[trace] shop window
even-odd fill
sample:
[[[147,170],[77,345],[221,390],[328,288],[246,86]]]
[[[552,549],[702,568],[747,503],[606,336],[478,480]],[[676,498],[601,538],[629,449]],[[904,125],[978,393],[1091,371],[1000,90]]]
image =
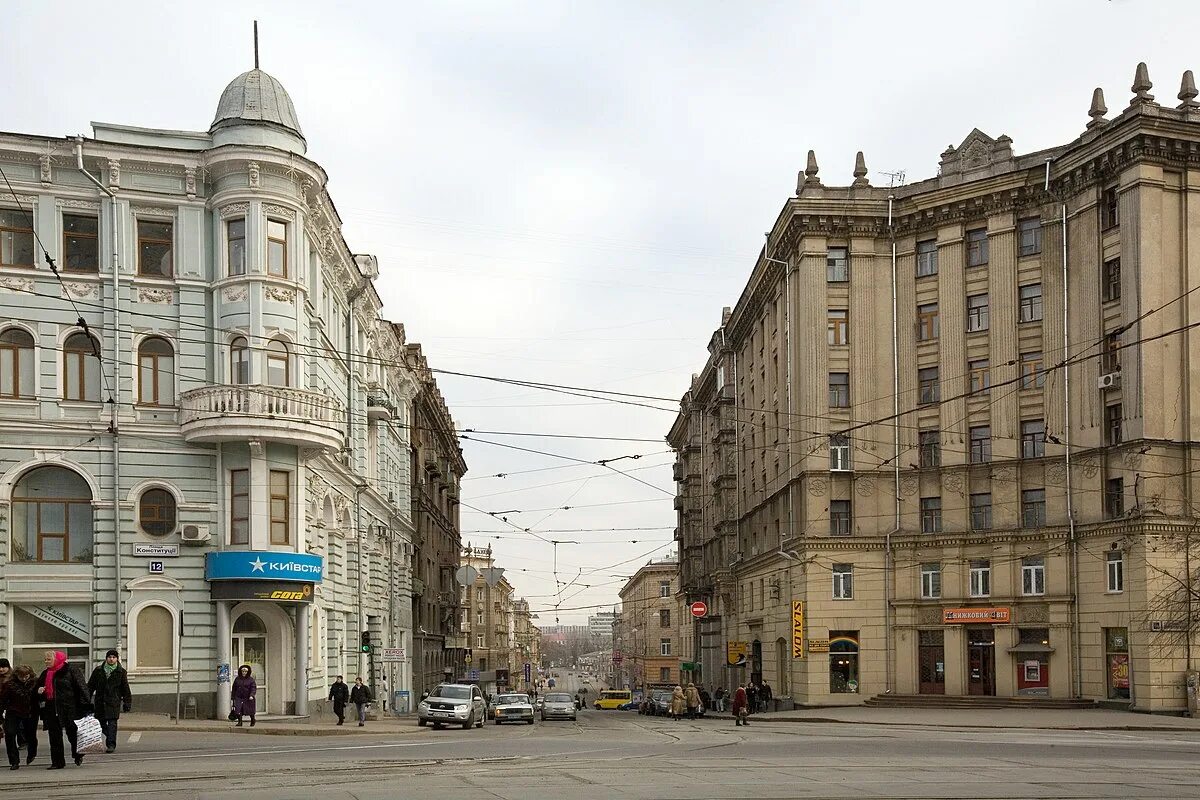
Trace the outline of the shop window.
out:
[[[942,595],[941,580],[941,569],[940,564],[934,563],[921,564],[921,599],[940,599]]]
[[[1111,593],[1118,593],[1123,592],[1124,553],[1118,550],[1114,551],[1110,550],[1106,554],[1107,580],[1107,591]]]
[[[141,405],[164,406],[173,406],[175,402],[174,391],[174,352],[170,343],[160,337],[149,337],[141,342],[138,348],[138,401]]]
[[[138,611],[134,628],[135,634],[131,640],[133,670],[171,670],[175,668],[175,617],[167,607],[158,604],[146,605]]]
[[[924,497],[920,499],[921,525],[922,533],[938,533],[942,531],[942,497]]]
[[[229,276],[240,276],[246,274],[246,222],[245,218],[230,219],[226,224],[227,256],[227,270]]]
[[[137,220],[138,275],[169,278],[173,276],[173,223],[168,221]]]
[[[174,495],[162,488],[152,488],[142,492],[138,502],[138,513],[139,525],[142,531],[152,536],[163,536],[175,531],[177,519],[177,509]]]
[[[1025,323],[1043,320],[1042,284],[1031,284],[1019,287],[1019,323]]]
[[[1045,594],[1045,558],[1040,556],[1022,558],[1022,594],[1028,596],[1039,596]]]
[[[40,670],[45,650],[62,650],[73,664],[80,665],[88,664],[92,658],[90,649],[92,609],[91,605],[54,602],[53,606],[57,623],[53,624],[44,620],[44,609],[12,603],[7,607],[11,610],[11,625],[7,630],[7,640],[12,650],[4,654],[16,665],[24,664],[33,665]]]
[[[236,469],[230,471],[231,480],[230,503],[230,544],[235,545],[249,545],[249,469]]]
[[[845,282],[849,281],[849,271],[848,252],[847,248],[841,247],[827,249],[827,281],[831,283],[838,282]]]
[[[99,271],[99,225],[97,217],[68,214],[63,214],[63,266],[67,271],[95,273]]]
[[[1128,628],[1105,628],[1106,656],[1106,680],[1109,699],[1120,700],[1130,700],[1130,665],[1128,643]]]
[[[1044,489],[1028,489],[1021,492],[1022,514],[1022,523],[1025,528],[1037,528],[1044,527],[1046,523],[1046,502]]]
[[[967,332],[974,332],[986,331],[989,327],[989,296],[985,294],[967,296]]]
[[[32,268],[35,264],[34,239],[31,216],[19,210],[0,209],[0,267],[19,267]]]
[[[924,468],[935,468],[940,466],[940,431],[920,431],[918,435],[919,447],[919,467]]]
[[[991,566],[989,560],[970,560],[969,565],[969,593],[971,597],[990,597],[990,576]]]
[[[71,470],[54,466],[34,468],[18,480],[12,491],[11,556],[13,561],[61,563],[65,562],[92,563],[94,527],[91,490],[84,478]]]
[[[0,333],[0,399],[26,399],[34,397],[35,359],[35,342],[32,335],[20,328],[10,328]]]
[[[966,233],[967,267],[973,267],[987,264],[989,260],[987,229],[981,228],[969,230]]]
[[[977,359],[968,362],[969,384],[969,393],[974,394],[987,392],[990,388],[990,359]]]
[[[63,344],[63,400],[75,401],[99,402],[101,398],[101,369],[98,342],[88,334],[77,332],[67,337]]]
[[[833,599],[846,600],[853,598],[853,564],[832,564],[832,593]]]
[[[916,256],[917,260],[916,271],[917,277],[922,277],[936,275],[938,271],[938,256],[936,240],[927,240],[916,243]]]
[[[859,648],[858,631],[830,631],[830,651],[829,655],[830,671],[830,693],[859,693]]]

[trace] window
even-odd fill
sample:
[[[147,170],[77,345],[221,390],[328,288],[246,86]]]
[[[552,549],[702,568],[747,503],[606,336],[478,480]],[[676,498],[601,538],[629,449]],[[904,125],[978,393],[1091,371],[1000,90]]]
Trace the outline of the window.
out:
[[[1105,513],[1107,518],[1112,519],[1123,516],[1123,478],[1108,478],[1105,483]]]
[[[992,452],[990,426],[974,426],[969,428],[969,454],[971,463],[990,463]]]
[[[942,531],[942,498],[938,497],[924,497],[920,499],[921,523],[922,533],[938,533]]]
[[[99,272],[99,234],[97,217],[63,214],[63,266],[67,271],[90,272]]]
[[[832,434],[829,439],[830,471],[849,471],[851,467],[851,461],[850,438],[844,434]]]
[[[138,403],[143,405],[164,406],[174,405],[174,356],[172,346],[162,338],[151,337],[142,341],[138,349]]]
[[[829,248],[827,252],[827,282],[847,282],[849,279],[848,248],[838,248]]]
[[[1043,320],[1042,284],[1029,284],[1019,287],[1019,323],[1025,323]]]
[[[137,220],[138,250],[138,274],[146,276],[169,277],[173,276],[173,223],[161,221]]]
[[[1122,443],[1122,405],[1118,403],[1106,406],[1105,413],[1105,442],[1109,445],[1116,445]]]
[[[13,399],[30,398],[34,397],[34,378],[35,374],[34,357],[35,342],[33,336],[23,329],[11,328],[0,334],[0,398]]]
[[[858,631],[829,630],[830,648],[829,657],[830,693],[858,693],[860,688],[859,677],[859,658]]]
[[[243,385],[249,383],[249,369],[250,363],[248,341],[243,337],[237,337],[230,343],[230,383]]]
[[[938,599],[942,597],[941,586],[941,571],[940,564],[934,563],[926,563],[921,565],[921,599]]]
[[[920,431],[918,435],[919,449],[919,466],[923,468],[932,468],[940,466],[940,431]]]
[[[150,535],[161,536],[174,532],[176,526],[177,516],[176,502],[174,496],[169,491],[159,488],[152,488],[143,492],[139,498],[138,511],[139,525],[144,532]]]
[[[484,611],[478,611],[476,617],[476,624],[481,626],[485,624],[484,619]]]
[[[1044,489],[1023,490],[1021,494],[1022,512],[1022,523],[1025,528],[1037,528],[1044,527],[1046,523],[1046,502]]]
[[[1103,189],[1101,201],[1101,226],[1104,231],[1119,225],[1119,203],[1118,190],[1116,185]]]
[[[12,561],[66,562],[91,563],[93,556],[93,522],[92,493],[85,479],[73,471],[61,467],[47,466],[30,470],[18,480],[12,489],[11,556]]]
[[[476,596],[476,602],[484,602],[484,589],[481,587],[477,587]]]
[[[832,345],[848,345],[848,309],[829,309],[827,319],[827,344]]]
[[[1041,218],[1029,218],[1018,221],[1018,256],[1027,256],[1040,254],[1042,246]]]
[[[234,545],[249,545],[249,469],[237,469],[230,472],[231,480],[230,507],[230,543]]]
[[[987,229],[981,228],[966,231],[967,267],[986,265],[989,260]]]
[[[967,332],[987,331],[989,326],[989,298],[987,294],[967,296]]]
[[[671,628],[671,613],[670,609],[662,609],[659,611],[660,621],[660,627],[665,628]]]
[[[1045,456],[1045,425],[1043,420],[1029,420],[1021,422],[1021,438],[1022,458],[1037,458]]]
[[[976,359],[968,362],[969,392],[973,394],[987,392],[990,388],[990,359]]]
[[[270,541],[272,545],[286,545],[290,543],[290,472],[271,469],[269,478],[270,482]]]
[[[832,408],[848,408],[850,405],[850,378],[849,373],[841,372],[829,373],[829,406]]]
[[[932,404],[940,401],[939,367],[929,367],[918,370],[918,404]]]
[[[479,648],[485,648],[485,639],[484,635],[477,635],[476,640],[476,646]]]
[[[1110,550],[1106,554],[1107,578],[1107,591],[1115,593],[1123,592],[1123,581],[1124,563],[1123,552]]]
[[[35,263],[34,239],[31,219],[23,211],[0,209],[0,266],[33,267]]]
[[[970,494],[970,513],[971,529],[977,531],[988,530],[992,529],[992,500],[991,493]]]
[[[266,350],[267,366],[267,384],[271,386],[290,386],[289,354],[287,346],[283,341],[275,339],[269,342]]]
[[[1102,300],[1106,302],[1119,300],[1121,296],[1121,263],[1119,257],[1104,261],[1103,268]]]
[[[1022,594],[1028,596],[1045,595],[1045,575],[1044,556],[1022,558]]]
[[[665,683],[669,683],[671,680],[671,667],[660,667],[660,682]]]
[[[151,604],[141,608],[137,615],[134,627],[136,644],[132,667],[136,670],[170,670],[175,668],[175,643],[177,639],[174,616],[167,607],[157,604]]]
[[[1045,372],[1043,368],[1042,352],[1032,352],[1020,354],[1020,387],[1024,389],[1041,388],[1045,385]]]
[[[852,564],[832,564],[832,581],[833,599],[853,599],[853,568]]]
[[[1104,348],[1101,359],[1101,370],[1102,374],[1107,374],[1119,372],[1121,368],[1120,364],[1121,336],[1118,331],[1105,335]]]
[[[226,224],[227,252],[227,268],[229,276],[240,276],[246,274],[246,218],[230,219]]]
[[[672,640],[670,639],[664,638],[660,640],[660,656],[668,656],[672,655]]]
[[[984,560],[971,560],[969,566],[969,596],[974,597],[990,597],[990,561]]]
[[[101,381],[99,351],[96,341],[88,334],[78,332],[67,337],[63,346],[63,396],[65,400],[98,402],[101,398],[100,385]]]
[[[937,244],[935,240],[925,240],[917,243],[916,248],[917,266],[916,273],[917,277],[931,276],[936,275],[938,271],[937,250]]]
[[[917,305],[917,341],[928,341],[938,338],[940,330],[938,308],[937,302]]]
[[[671,596],[671,581],[660,581],[659,586],[659,596],[662,598],[666,598]]]
[[[278,277],[288,278],[287,247],[287,224],[274,220],[267,220],[267,258],[268,274]]]
[[[849,500],[833,500],[830,504],[830,534],[834,536],[846,536],[851,534],[851,505]]]

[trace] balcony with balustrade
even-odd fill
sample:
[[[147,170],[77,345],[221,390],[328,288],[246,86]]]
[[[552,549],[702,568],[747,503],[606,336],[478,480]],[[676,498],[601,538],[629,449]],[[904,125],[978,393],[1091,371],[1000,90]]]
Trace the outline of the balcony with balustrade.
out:
[[[215,385],[191,390],[181,394],[181,431],[188,443],[215,443],[229,441],[263,440],[301,447],[341,450],[344,440],[345,412],[343,406],[334,398],[318,392],[289,387],[261,385]]]

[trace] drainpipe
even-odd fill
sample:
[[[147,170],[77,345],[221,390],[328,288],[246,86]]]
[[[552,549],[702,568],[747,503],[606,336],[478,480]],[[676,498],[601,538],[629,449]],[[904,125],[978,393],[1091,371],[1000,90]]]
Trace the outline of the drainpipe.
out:
[[[893,389],[893,429],[894,517],[893,526],[885,536],[884,595],[885,645],[885,694],[891,694],[893,679],[891,610],[892,578],[892,536],[901,530],[900,460],[900,406],[899,393],[897,275],[897,249],[894,224],[894,193],[888,192],[888,225],[891,249],[891,290]]]
[[[120,450],[118,420],[118,402],[120,395],[120,377],[119,272],[119,210],[115,194],[86,170],[83,161],[83,135],[76,135],[75,142],[77,168],[85,177],[110,199],[112,251],[111,267],[112,271],[113,332],[112,336],[113,388],[114,396],[110,396],[110,428],[113,466],[112,472],[113,526],[114,554],[116,647],[123,652],[123,634],[121,550],[120,471]]]

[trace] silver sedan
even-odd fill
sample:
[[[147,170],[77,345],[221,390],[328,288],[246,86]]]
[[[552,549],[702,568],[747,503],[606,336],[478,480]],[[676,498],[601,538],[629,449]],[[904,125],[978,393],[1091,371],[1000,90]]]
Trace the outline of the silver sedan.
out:
[[[574,697],[566,693],[551,693],[545,695],[541,713],[541,717],[543,721],[550,719],[569,719],[573,721],[577,720],[577,712]]]

